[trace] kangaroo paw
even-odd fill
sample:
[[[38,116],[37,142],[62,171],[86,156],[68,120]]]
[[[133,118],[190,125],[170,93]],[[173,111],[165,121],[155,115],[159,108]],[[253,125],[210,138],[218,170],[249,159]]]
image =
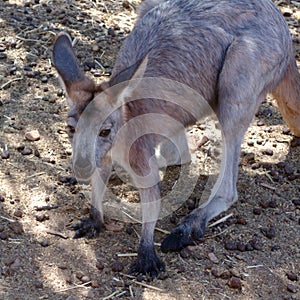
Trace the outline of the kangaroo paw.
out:
[[[165,266],[155,252],[155,250],[150,250],[146,249],[143,251],[139,251],[139,254],[137,259],[132,265],[129,271],[130,274],[138,275],[139,274],[147,275],[151,278],[149,279],[152,280],[157,277],[160,272],[164,272],[165,270]]]

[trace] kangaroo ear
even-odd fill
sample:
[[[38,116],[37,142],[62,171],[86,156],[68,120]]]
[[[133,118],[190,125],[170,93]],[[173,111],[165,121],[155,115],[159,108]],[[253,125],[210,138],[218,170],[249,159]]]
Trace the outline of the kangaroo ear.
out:
[[[84,73],[80,69],[73,50],[72,45],[72,41],[70,37],[67,33],[61,32],[57,37],[54,44],[53,49],[53,59],[54,65],[65,85],[68,87],[74,82],[82,80],[85,78]]]
[[[131,96],[133,91],[135,90],[140,83],[145,73],[148,61],[148,55],[142,59],[138,60],[135,64],[126,69],[122,71],[111,79],[109,82],[109,86],[111,87],[120,83],[127,82],[127,84],[121,91],[116,94],[118,95],[114,95],[114,101],[123,101],[124,98],[127,97]]]
[[[72,41],[70,37],[67,33],[63,32],[57,36],[53,48],[53,62],[62,82],[63,87],[67,93],[67,99],[69,104],[73,104],[70,102],[84,102],[90,100],[90,99],[97,88],[93,82],[89,79],[88,79],[80,68],[74,53],[72,45]]]

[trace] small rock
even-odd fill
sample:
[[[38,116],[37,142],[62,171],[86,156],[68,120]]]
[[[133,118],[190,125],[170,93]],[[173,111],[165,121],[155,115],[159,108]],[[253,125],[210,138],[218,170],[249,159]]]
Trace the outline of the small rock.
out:
[[[20,218],[23,216],[23,213],[21,209],[19,208],[17,208],[14,212],[14,216]]]
[[[237,250],[237,243],[234,241],[229,240],[225,240],[225,249],[228,250]]]
[[[121,272],[124,268],[123,264],[121,263],[123,262],[117,261],[116,261],[112,263],[111,267],[113,272]]]
[[[5,201],[5,197],[2,195],[0,195],[0,202],[4,202]]]
[[[260,168],[260,163],[256,162],[257,163],[254,163],[251,165],[251,169],[255,170]]]
[[[274,153],[273,150],[269,149],[267,149],[263,151],[263,154],[270,156],[273,156]]]
[[[97,260],[96,264],[96,268],[99,270],[103,270],[104,268],[104,264],[101,262],[103,261]]]
[[[253,208],[253,214],[258,215],[260,215],[262,211],[262,209],[257,207],[255,208]]]
[[[298,277],[297,274],[296,274],[292,272],[287,272],[286,275],[289,280],[294,281],[298,281]]]
[[[0,232],[3,232],[5,228],[4,225],[0,224]]]
[[[238,242],[237,245],[237,250],[242,251],[240,252],[245,252],[246,250],[246,245],[244,243],[240,242]]]
[[[214,253],[209,253],[208,256],[210,260],[214,263],[218,264],[219,262],[219,260]]]
[[[248,142],[247,140],[247,145],[252,147],[253,145],[254,147],[254,141],[250,140]]]
[[[97,281],[93,280],[91,282],[91,287],[95,289],[99,288],[100,286],[100,285]]]
[[[6,240],[8,237],[6,233],[5,232],[1,232],[0,235],[0,239],[2,240]]]
[[[43,282],[39,280],[38,280],[34,282],[34,286],[39,289],[43,288]]]
[[[237,224],[246,225],[247,224],[247,220],[243,217],[238,217],[236,221]]]
[[[36,149],[34,151],[34,156],[38,157],[39,159],[41,155],[40,156],[40,152]]]
[[[293,199],[292,202],[295,206],[300,206],[300,199]]]
[[[43,247],[48,247],[49,245],[49,241],[45,240],[44,240],[40,242],[40,245]]]
[[[271,228],[261,228],[261,231],[267,238],[272,239],[276,236],[276,232],[274,227],[269,227]]]
[[[25,133],[25,138],[30,141],[36,141],[40,139],[40,134],[38,130],[32,130]]]
[[[291,292],[292,293],[296,293],[297,291],[296,287],[295,286],[291,284],[287,284],[287,291]]]
[[[112,36],[113,37],[117,36],[116,35],[115,31],[111,28],[109,28],[108,31],[108,35]]]
[[[26,155],[31,155],[33,153],[32,149],[28,148],[24,148],[21,152],[21,154],[25,156]]]
[[[3,152],[2,150],[1,157],[3,159],[8,159],[10,156],[10,154],[8,150],[4,150]]]
[[[48,77],[47,76],[43,76],[41,79],[42,84],[43,83],[47,83],[48,81]]]
[[[80,278],[80,279],[83,283],[87,283],[87,282],[91,281],[89,276],[85,275]]]
[[[191,253],[189,249],[187,248],[183,248],[180,252],[180,256],[183,258],[188,258],[189,257]]]
[[[41,211],[37,212],[37,213],[35,217],[38,222],[42,222],[46,219],[45,214]]]
[[[258,121],[257,124],[257,126],[263,126],[264,124],[264,122],[262,121]]]
[[[126,228],[126,233],[130,235],[134,232],[132,225],[128,225]]]
[[[94,52],[98,52],[100,49],[101,48],[97,45],[93,45],[92,48],[93,53]]]
[[[227,285],[231,288],[237,289],[241,289],[242,287],[242,283],[241,279],[238,278],[234,276],[232,276],[227,283]]]
[[[283,15],[283,16],[287,17],[291,17],[293,13],[293,10],[287,7],[281,7],[281,11]]]

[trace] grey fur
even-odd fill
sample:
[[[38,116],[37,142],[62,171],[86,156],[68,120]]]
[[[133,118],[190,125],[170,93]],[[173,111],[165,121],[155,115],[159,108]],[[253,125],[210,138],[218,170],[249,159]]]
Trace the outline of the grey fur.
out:
[[[202,235],[209,220],[228,208],[237,198],[236,188],[240,147],[243,137],[261,102],[267,94],[273,92],[284,118],[294,134],[300,136],[300,77],[295,61],[290,34],[284,19],[276,7],[268,0],[175,0],[165,1],[145,0],[141,7],[140,17],[131,33],[125,41],[118,55],[109,85],[113,82],[128,80],[138,73],[143,73],[143,77],[162,77],[181,82],[195,90],[204,97],[217,114],[222,128],[224,144],[222,168],[216,184],[208,201],[194,211],[182,221],[162,243],[162,251],[177,250],[191,243]],[[112,129],[112,134],[116,133],[121,125],[142,114],[157,112],[169,114],[186,126],[193,123],[202,117],[201,112],[195,117],[181,109],[154,99],[144,99],[140,101],[123,104],[122,109],[114,113],[104,125]],[[163,267],[154,250],[153,241],[155,221],[150,222],[144,221],[137,261],[133,267],[134,272],[149,273],[154,277]],[[132,146],[132,166],[137,176],[146,176],[149,171],[149,162],[159,141],[153,136],[145,136]],[[85,78],[82,82],[74,82],[73,88],[68,81],[66,86],[68,97],[71,101],[72,121],[79,117],[82,110],[90,101],[86,86],[90,86],[91,94],[96,94],[97,88]],[[101,177],[105,183],[110,173],[110,163],[107,158],[113,134],[108,142],[99,137],[97,153]],[[139,190],[142,204],[156,203],[160,200],[159,184],[149,188]],[[65,76],[66,66],[61,65],[63,59],[55,63],[60,76]],[[64,54],[59,45],[54,52],[54,58]],[[142,67],[143,72],[139,70],[137,62],[143,61],[147,56],[147,63]],[[97,192],[101,196],[95,196],[94,201],[101,201],[103,190]],[[154,163],[150,171],[158,172],[158,165]],[[126,138],[123,147],[117,150],[122,154],[126,149]],[[72,160],[74,161],[81,157],[80,150]],[[79,97],[80,83],[85,84]],[[82,139],[78,143],[84,145],[85,136],[81,135]],[[100,210],[101,205],[94,203]],[[74,78],[81,78],[82,73]],[[130,88],[131,94],[135,88]]]

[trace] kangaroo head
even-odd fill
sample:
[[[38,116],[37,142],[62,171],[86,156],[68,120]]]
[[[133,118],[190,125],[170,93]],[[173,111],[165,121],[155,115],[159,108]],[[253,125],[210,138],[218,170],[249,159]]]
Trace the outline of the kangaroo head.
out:
[[[69,136],[72,144],[73,152],[73,166],[76,176],[82,179],[89,179],[96,167],[100,168],[109,160],[108,155],[118,131],[122,125],[122,111],[121,109],[123,96],[131,93],[135,86],[130,84],[130,80],[135,79],[135,77],[141,78],[145,70],[146,62],[141,60],[113,77],[110,81],[97,84],[87,77],[80,68],[74,53],[70,36],[65,33],[60,33],[56,38],[53,49],[53,59],[54,65],[59,75],[62,86],[65,91],[67,101],[69,105],[68,122]],[[121,85],[120,89],[114,89],[114,87],[123,82],[129,82],[129,84]]]

